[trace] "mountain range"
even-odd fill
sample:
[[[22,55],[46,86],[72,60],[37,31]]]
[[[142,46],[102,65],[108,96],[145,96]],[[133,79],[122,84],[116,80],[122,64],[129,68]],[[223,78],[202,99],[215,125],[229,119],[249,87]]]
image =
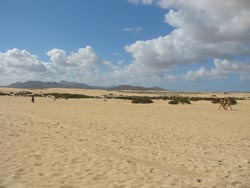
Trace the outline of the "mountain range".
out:
[[[160,91],[164,91],[165,89],[158,87],[146,87],[127,85],[122,85],[110,87],[105,87],[91,86],[87,84],[83,83],[69,82],[65,81],[55,82],[51,82],[33,81],[29,81],[25,82],[16,82],[9,85],[6,87],[15,88],[27,88],[32,89],[32,88],[36,89],[53,88],[67,88],[86,89],[96,89],[115,90],[129,90],[146,91],[153,90]]]

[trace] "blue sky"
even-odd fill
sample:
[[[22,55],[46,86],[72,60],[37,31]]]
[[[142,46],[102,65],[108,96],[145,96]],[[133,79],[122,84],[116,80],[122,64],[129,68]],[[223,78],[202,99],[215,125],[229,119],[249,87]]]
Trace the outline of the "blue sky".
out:
[[[1,50],[6,50],[14,48],[26,49],[42,58],[47,58],[45,52],[53,48],[59,48],[68,51],[76,50],[87,45],[93,46],[100,56],[113,60],[112,57],[116,52],[126,54],[123,47],[138,40],[145,40],[164,35],[172,30],[163,23],[164,15],[164,11],[156,7],[144,6],[136,6],[127,2],[126,0],[88,0],[84,1],[80,0],[63,0],[59,1],[43,0],[26,0],[22,1],[10,0],[3,0],[0,5],[1,9],[0,13],[1,21]],[[142,27],[144,31],[138,34],[131,32],[125,32],[123,29],[132,27]],[[146,15],[150,15],[150,19],[147,19]]]
[[[93,85],[105,86],[123,84],[128,84],[146,86],[159,86],[167,89],[183,91],[250,91],[250,23],[249,19],[250,11],[250,3],[246,0],[219,2],[214,0],[201,2],[196,0],[185,1],[155,0],[64,0],[57,1],[53,0],[0,0],[0,85],[5,85],[17,81],[37,80],[50,81],[57,81],[64,80],[81,82]]]

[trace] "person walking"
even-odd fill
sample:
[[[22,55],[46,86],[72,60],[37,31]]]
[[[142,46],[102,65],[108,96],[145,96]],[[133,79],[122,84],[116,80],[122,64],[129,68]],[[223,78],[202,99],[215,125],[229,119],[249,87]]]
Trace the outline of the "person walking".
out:
[[[229,107],[232,111],[231,103],[232,105],[232,103],[229,97],[227,99],[227,104],[226,109]]]
[[[221,98],[220,101],[220,105],[219,110],[220,110],[222,106],[224,110],[226,110],[225,107],[225,99]]]

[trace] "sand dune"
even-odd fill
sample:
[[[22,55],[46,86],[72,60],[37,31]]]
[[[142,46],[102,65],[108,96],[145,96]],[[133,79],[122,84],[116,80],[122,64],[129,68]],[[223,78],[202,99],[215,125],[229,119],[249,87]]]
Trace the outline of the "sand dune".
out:
[[[233,111],[218,110],[219,106],[206,101],[194,102],[190,105],[181,105],[173,106],[162,100],[158,100],[151,104],[133,104],[128,101],[120,100],[86,99],[53,100],[49,98],[36,98],[36,104],[31,104],[30,98],[20,97],[0,96],[0,107],[0,188],[77,188],[88,187],[92,188],[115,187],[133,188],[143,187],[147,188],[190,187],[250,187],[250,100],[240,100],[237,105],[233,106]],[[88,91],[88,94],[103,95],[102,91]]]

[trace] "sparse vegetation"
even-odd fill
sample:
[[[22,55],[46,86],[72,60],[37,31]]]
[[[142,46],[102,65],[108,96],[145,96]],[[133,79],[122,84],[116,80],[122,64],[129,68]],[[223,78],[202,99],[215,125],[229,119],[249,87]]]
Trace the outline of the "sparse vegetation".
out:
[[[131,100],[133,104],[134,102],[135,104],[139,103],[143,103],[141,104],[149,103],[153,103],[153,99],[155,99],[154,97],[142,96],[127,96],[121,95],[117,96],[112,94],[113,95],[108,94],[110,95],[105,95],[103,96],[107,99],[116,99],[127,100]]]
[[[188,97],[184,97],[176,96],[175,97],[171,97],[171,101],[170,99],[169,104],[191,104],[191,103]]]
[[[71,98],[79,98],[77,99],[82,98],[94,98],[93,96],[89,96],[81,94],[77,94],[63,93],[46,93],[42,95],[45,96],[54,96],[56,98],[70,99]]]
[[[31,96],[38,97],[44,97],[43,94],[34,94]]]
[[[179,101],[177,100],[171,100],[167,103],[171,104],[175,104],[175,105],[179,104]]]
[[[216,104],[220,103],[220,98],[215,98],[210,102]]]
[[[191,101],[210,101],[215,104],[220,102],[220,98],[217,98],[216,95],[214,95],[210,97],[193,97],[177,96],[179,95],[173,96],[156,96],[152,97],[144,96],[127,96],[123,95],[115,96],[117,95],[112,95],[108,94],[110,95],[104,95],[105,98],[110,99],[114,99],[131,100],[140,100],[140,98],[145,98],[153,100],[170,100],[169,103],[170,104],[191,104]],[[232,105],[237,104],[237,103],[236,99],[239,100],[244,100],[244,98],[232,98],[231,97]]]
[[[168,96],[164,95],[158,96],[137,96],[117,95],[110,93],[109,94],[102,96],[106,99],[112,99],[131,100],[133,104],[134,103],[143,103],[141,104],[148,103],[153,103],[153,100],[167,100],[169,104],[191,104],[191,101],[212,101],[210,102],[216,104],[220,103],[220,97],[219,99],[216,95],[212,95],[209,97],[191,97],[176,95]],[[61,93],[37,93],[33,94],[32,92],[28,91],[11,92],[9,93],[0,91],[0,96],[11,96],[32,97],[30,96],[39,97],[48,97],[58,99],[69,99],[73,98],[77,99],[96,98],[101,98],[103,97],[95,96],[90,96],[82,94]],[[230,98],[232,105],[233,105],[237,104],[237,100],[244,100],[244,98]]]
[[[190,97],[189,99],[192,101],[212,101],[216,98],[212,97]]]
[[[183,104],[191,104],[190,100],[188,100],[190,99],[186,97],[182,97],[180,98],[179,99],[180,103]]]
[[[135,97],[132,101],[132,103],[138,104],[139,103],[144,104],[149,103],[153,103],[153,100],[148,97]]]
[[[0,96],[11,96],[11,94],[2,92],[0,92]]]
[[[26,91],[21,91],[14,94],[16,96],[31,96],[32,94],[32,92]]]
[[[244,99],[240,98],[239,98],[236,100],[235,98],[230,98],[231,104],[232,105],[236,105],[237,103],[237,100],[242,100]],[[213,101],[212,99],[212,103],[216,104],[220,103],[220,98],[215,98]]]
[[[231,105],[236,105],[237,104],[237,100],[233,98],[231,98]]]

